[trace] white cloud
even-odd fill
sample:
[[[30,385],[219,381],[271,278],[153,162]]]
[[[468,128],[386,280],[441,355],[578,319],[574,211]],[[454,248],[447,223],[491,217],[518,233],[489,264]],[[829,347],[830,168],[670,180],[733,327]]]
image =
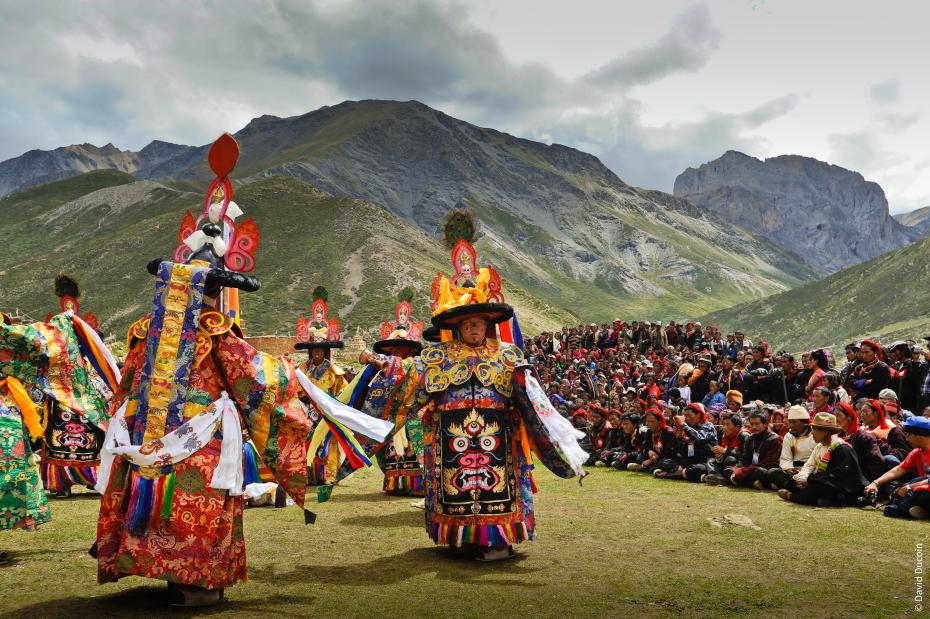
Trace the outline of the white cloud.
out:
[[[893,203],[918,203],[930,194],[930,181],[915,180],[900,158],[910,161],[924,151],[928,121],[912,110],[926,98],[921,63],[905,59],[925,57],[927,50],[918,15],[903,15],[891,25],[869,19],[870,12],[838,3],[783,2],[752,5],[701,3],[685,0],[651,3],[592,0],[581,5],[543,2],[335,0],[325,2],[209,0],[148,3],[94,2],[47,5],[4,0],[0,27],[0,159],[26,151],[88,141],[138,149],[154,138],[201,145],[222,130],[237,130],[255,115],[296,115],[349,98],[417,99],[465,120],[531,138],[573,145],[596,154],[623,179],[635,185],[669,190],[678,172],[736,148],[758,157],[791,152],[865,166],[861,171],[872,179],[891,161],[887,190]],[[840,8],[847,11],[848,30],[825,32],[817,26]]]

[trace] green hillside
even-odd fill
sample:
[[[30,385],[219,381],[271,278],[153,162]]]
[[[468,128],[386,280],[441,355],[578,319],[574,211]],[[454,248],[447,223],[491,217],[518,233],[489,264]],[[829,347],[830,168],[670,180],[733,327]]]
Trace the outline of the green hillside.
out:
[[[100,318],[103,331],[121,339],[129,324],[149,310],[153,280],[145,271],[146,262],[155,257],[169,258],[174,251],[179,224],[186,207],[196,212],[201,196],[116,172],[100,171],[38,187],[0,199],[0,214],[6,223],[0,231],[4,257],[0,263],[0,309],[24,313],[37,319],[58,308],[52,285],[56,273],[72,273],[82,285],[82,311],[91,310]],[[437,272],[450,270],[447,252],[438,242],[378,206],[358,200],[332,197],[297,179],[274,176],[242,187],[234,196],[245,212],[257,221],[262,235],[255,273],[264,283],[260,292],[241,296],[247,330],[254,334],[290,334],[298,315],[309,312],[310,292],[319,283],[330,289],[330,306],[341,318],[346,336],[354,333],[357,326],[367,330],[392,316],[398,290],[409,284],[417,290],[416,313],[422,320],[428,318],[429,287]],[[518,310],[525,329],[553,328],[574,319],[559,308],[545,309],[545,302],[520,289],[505,275],[505,293]]]
[[[792,350],[809,349],[818,346],[842,346],[856,338],[875,337],[885,342],[910,338],[919,340],[930,334],[930,239],[924,239],[866,262],[838,272],[825,279],[756,301],[745,303],[709,314],[704,317],[705,324],[718,324],[728,329],[741,328],[754,340],[764,335],[774,347]]]

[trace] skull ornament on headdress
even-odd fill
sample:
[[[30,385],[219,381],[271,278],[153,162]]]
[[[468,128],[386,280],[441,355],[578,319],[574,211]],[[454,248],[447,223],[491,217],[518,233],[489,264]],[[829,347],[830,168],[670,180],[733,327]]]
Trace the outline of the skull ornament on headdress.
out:
[[[493,266],[477,267],[477,253],[472,243],[475,237],[474,223],[469,214],[454,210],[447,219],[445,226],[445,240],[451,247],[451,259],[455,272],[451,279],[440,273],[435,279],[432,286],[433,325],[444,330],[454,329],[466,317],[478,315],[484,318],[492,325],[508,321],[513,315],[513,308],[504,302],[500,277]]]
[[[294,346],[296,350],[309,350],[315,348],[329,349],[334,348],[342,348],[344,344],[341,340],[339,332],[339,318],[328,318],[328,307],[326,302],[328,298],[328,291],[322,286],[318,286],[313,292],[314,301],[311,305],[311,318],[300,317],[297,322],[296,329],[296,336],[297,340]]]
[[[203,212],[195,219],[189,209],[184,216],[178,235],[178,245],[173,256],[175,263],[203,262],[213,267],[208,276],[205,291],[209,296],[216,296],[222,288],[233,288],[253,293],[260,288],[260,282],[257,278],[242,274],[252,271],[256,265],[254,256],[259,244],[259,232],[254,222],[250,217],[240,224],[234,222],[243,213],[238,205],[232,201],[233,191],[232,183],[228,176],[235,167],[239,154],[238,143],[228,134],[223,134],[212,144],[208,156],[209,165],[215,176],[206,193]],[[156,274],[160,260],[152,260],[148,266],[149,273]]]
[[[421,322],[415,321],[412,317],[412,310],[411,303],[413,296],[413,291],[409,288],[404,288],[399,295],[399,302],[395,309],[395,318],[394,322],[386,321],[382,323],[380,333],[380,340],[373,345],[374,352],[387,354],[392,352],[403,357],[417,355],[423,347],[419,340],[423,332],[423,326]]]

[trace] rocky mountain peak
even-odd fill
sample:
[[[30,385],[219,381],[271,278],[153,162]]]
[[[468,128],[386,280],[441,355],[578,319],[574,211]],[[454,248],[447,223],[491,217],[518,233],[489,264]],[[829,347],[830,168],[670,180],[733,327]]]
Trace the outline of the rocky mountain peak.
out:
[[[915,238],[911,231],[890,217],[886,196],[878,184],[864,179],[860,173],[808,157],[785,155],[762,160],[734,151],[728,151],[718,159],[684,171],[675,181],[674,194],[738,226],[755,231],[797,255],[819,272],[828,274],[905,245]]]

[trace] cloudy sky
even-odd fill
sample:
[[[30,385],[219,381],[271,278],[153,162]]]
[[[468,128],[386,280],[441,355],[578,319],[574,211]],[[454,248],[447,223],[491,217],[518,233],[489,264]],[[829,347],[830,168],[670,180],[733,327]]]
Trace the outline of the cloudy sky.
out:
[[[670,191],[677,173],[734,149],[759,157],[787,154],[808,155],[856,170],[885,187],[893,213],[930,205],[930,175],[921,174],[930,162],[930,117],[924,112],[930,95],[925,63],[930,56],[930,3],[769,0],[690,1],[478,0],[467,1],[331,0],[312,2],[181,1],[45,2],[0,1],[0,160],[30,150],[85,142],[137,149],[154,139],[201,145],[223,130],[236,131],[258,114],[295,115],[350,98],[417,99],[464,120],[537,140],[567,144],[595,154],[628,183]]]

